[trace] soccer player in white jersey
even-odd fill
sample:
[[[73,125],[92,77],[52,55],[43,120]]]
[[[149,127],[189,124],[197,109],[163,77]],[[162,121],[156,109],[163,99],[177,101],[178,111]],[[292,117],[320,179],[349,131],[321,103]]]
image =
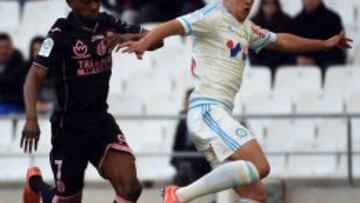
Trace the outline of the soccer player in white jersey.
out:
[[[219,3],[211,4],[195,12],[165,23],[161,25],[141,40],[136,42],[130,42],[122,44],[123,52],[135,53],[140,59],[147,48],[159,41],[171,35],[191,35],[194,41],[193,54],[193,73],[199,83],[191,97],[190,101],[187,121],[195,144],[198,150],[203,153],[214,168],[213,171],[186,187],[167,186],[164,191],[164,203],[184,203],[205,195],[233,188],[247,202],[265,202],[266,197],[263,184],[259,181],[269,174],[270,167],[264,154],[251,132],[231,117],[231,113],[235,95],[240,89],[245,63],[250,48],[256,52],[264,48],[286,52],[304,52],[318,50],[325,50],[336,47],[341,48],[351,48],[348,40],[343,32],[327,40],[307,39],[284,33],[276,34],[258,27],[246,19],[255,0],[225,0]]]

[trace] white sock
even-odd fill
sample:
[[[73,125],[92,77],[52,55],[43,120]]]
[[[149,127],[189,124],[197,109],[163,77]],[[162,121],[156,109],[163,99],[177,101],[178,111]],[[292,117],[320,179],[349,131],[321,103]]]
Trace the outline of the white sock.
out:
[[[239,203],[260,203],[258,201],[247,199],[241,199]]]
[[[260,179],[258,171],[254,165],[250,162],[241,160],[239,161],[234,161],[226,163],[216,168],[211,172],[201,178],[190,185],[180,188],[176,191],[176,195],[179,201],[184,203],[205,195],[222,191],[228,189],[250,184],[259,180]]]

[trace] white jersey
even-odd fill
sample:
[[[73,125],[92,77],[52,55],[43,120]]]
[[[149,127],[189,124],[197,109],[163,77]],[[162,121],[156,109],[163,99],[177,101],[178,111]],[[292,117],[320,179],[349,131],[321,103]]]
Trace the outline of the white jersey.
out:
[[[181,17],[177,19],[184,27],[187,34],[193,36],[193,74],[198,81],[192,99],[195,97],[206,98],[211,98],[225,103],[232,108],[236,93],[240,90],[244,69],[248,55],[249,49],[258,52],[272,42],[276,40],[276,34],[263,29],[255,25],[251,21],[240,22],[224,7],[222,3],[213,3],[199,10]]]

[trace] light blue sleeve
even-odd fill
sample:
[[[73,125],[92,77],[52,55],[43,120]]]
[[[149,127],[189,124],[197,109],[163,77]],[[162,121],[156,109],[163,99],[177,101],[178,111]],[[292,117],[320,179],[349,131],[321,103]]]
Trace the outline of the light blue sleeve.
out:
[[[186,15],[177,18],[177,19],[183,26],[187,35],[195,35],[198,33],[203,33],[209,31],[209,30],[212,26],[211,27],[211,23],[208,22],[209,20],[208,16],[216,9],[217,5],[215,4],[211,4],[201,9]]]

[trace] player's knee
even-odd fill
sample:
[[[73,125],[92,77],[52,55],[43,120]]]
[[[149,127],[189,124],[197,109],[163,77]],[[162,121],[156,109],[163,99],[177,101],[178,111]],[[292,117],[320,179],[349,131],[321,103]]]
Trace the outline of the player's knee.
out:
[[[262,179],[266,177],[270,174],[271,169],[269,164],[268,161],[263,161],[263,162],[256,164],[255,165],[255,166],[257,169],[259,173],[260,179]]]
[[[116,191],[118,195],[124,198],[132,201],[136,201],[140,196],[142,191],[142,186],[139,181],[135,180],[137,181],[132,181],[131,183],[123,184],[117,184],[115,185]]]

